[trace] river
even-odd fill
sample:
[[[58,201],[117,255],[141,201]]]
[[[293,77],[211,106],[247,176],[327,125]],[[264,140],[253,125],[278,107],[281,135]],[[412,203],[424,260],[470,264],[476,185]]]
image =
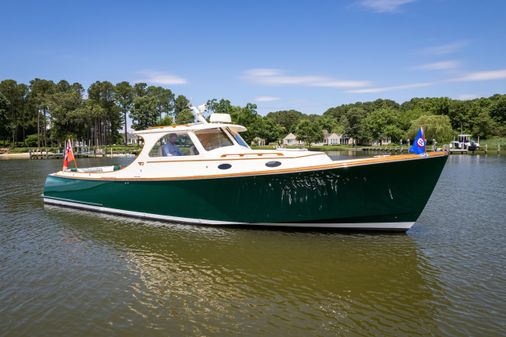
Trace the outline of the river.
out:
[[[506,330],[506,158],[495,156],[451,156],[428,204],[415,226],[405,234],[392,234],[201,227],[197,226],[152,222],[44,206],[40,195],[46,174],[58,170],[62,162],[49,160],[34,161],[20,160],[0,161],[0,336],[260,336],[427,336],[505,336]],[[130,158],[78,160],[81,166],[121,162],[126,163]],[[421,172],[413,172],[413,188],[416,188],[416,176]]]

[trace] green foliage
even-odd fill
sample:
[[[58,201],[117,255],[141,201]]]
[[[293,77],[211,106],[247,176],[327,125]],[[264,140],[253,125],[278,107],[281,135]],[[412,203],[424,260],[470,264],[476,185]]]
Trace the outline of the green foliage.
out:
[[[209,112],[214,113],[225,113],[232,114],[234,110],[234,108],[231,104],[230,100],[222,99],[218,100],[216,99],[212,99],[207,101],[206,105]]]
[[[285,135],[285,128],[275,122],[271,119],[267,118],[260,118],[260,126],[258,134],[259,137],[265,139],[266,143],[267,144],[271,142],[279,142]]]
[[[295,129],[300,120],[305,116],[303,113],[295,110],[288,110],[284,111],[269,112],[266,116],[266,118],[272,120],[277,124],[283,127],[287,133],[291,133],[295,132]]]
[[[124,144],[127,145],[127,115],[130,111],[132,109],[134,96],[134,91],[131,85],[128,82],[124,81],[119,83],[114,86],[114,98],[116,103],[120,110],[123,115],[124,135]]]
[[[156,125],[158,120],[159,114],[157,108],[157,102],[156,97],[147,95],[143,96],[135,97],[133,104],[133,108],[129,116],[132,118],[132,128],[136,130],[141,130]]]
[[[193,113],[189,107],[190,102],[184,95],[180,95],[176,97],[175,102],[175,109],[174,111],[176,124],[181,124],[190,123],[194,122],[194,117]]]
[[[103,110],[103,114],[96,117],[94,129],[100,130],[102,138],[102,143],[109,144],[114,143],[118,136],[118,131],[123,124],[122,114],[120,108],[116,105],[114,86],[111,82],[105,81],[97,81],[90,86],[88,90],[88,98],[100,106]]]
[[[317,123],[312,122],[308,119],[302,119],[297,125],[295,130],[296,134],[298,140],[303,141],[307,145],[318,142],[322,141],[323,135],[322,131]]]
[[[170,89],[141,83],[131,84],[125,81],[113,85],[107,81],[95,81],[87,90],[88,96],[83,98],[84,88],[80,83],[70,83],[64,80],[57,82],[35,78],[27,85],[8,79],[0,82],[0,140],[13,146],[26,141],[33,145],[35,133],[41,147],[58,146],[69,136],[82,140],[93,146],[112,144],[126,139],[127,116],[132,118],[133,128],[138,130],[159,124],[181,124],[193,122],[194,117],[188,106],[190,101],[183,95],[176,96]],[[209,112],[228,113],[234,122],[245,126],[249,130],[242,135],[249,144],[257,136],[269,142],[278,141],[292,131],[305,142],[318,142],[322,140],[323,130],[343,134],[354,139],[359,143],[389,137],[395,141],[408,135],[412,138],[421,124],[425,125],[427,139],[436,138],[439,143],[450,140],[455,133],[466,132],[482,139],[506,136],[506,95],[497,94],[490,97],[463,101],[446,98],[414,98],[401,104],[385,99],[341,105],[330,108],[321,115],[307,115],[295,110],[269,112],[264,118],[258,114],[256,105],[235,106],[227,99],[212,99],[207,102]]]
[[[5,96],[0,92],[0,137],[4,140],[9,137],[8,118],[8,108],[9,102]]]
[[[369,113],[362,121],[362,136],[370,141],[379,140],[390,138],[391,140],[396,142],[401,139],[404,133],[400,127],[399,113],[391,108],[382,108]]]
[[[454,136],[454,132],[451,127],[450,120],[448,116],[440,115],[428,115],[426,116],[422,116],[412,122],[411,126],[407,133],[407,137],[411,140],[415,138],[418,131],[420,127],[423,127],[426,139],[431,143],[433,139],[441,144],[448,143],[452,140]]]
[[[480,108],[473,120],[472,130],[472,134],[479,137],[486,138],[493,134],[494,130],[497,128],[495,120],[491,117],[489,112],[485,108]]]
[[[231,107],[231,117],[233,122],[237,124],[245,126],[248,130],[241,134],[244,140],[250,145],[253,139],[261,134],[262,130],[262,119],[260,115],[256,111],[257,107],[255,104],[247,103],[245,107],[235,106]],[[218,111],[224,111],[223,109]],[[226,103],[224,106],[226,107]]]
[[[362,108],[358,107],[354,107],[347,111],[341,118],[341,122],[345,127],[345,134],[350,137],[360,141],[366,138],[363,133],[362,126],[362,120],[368,113]]]
[[[24,145],[28,147],[36,147],[38,143],[39,139],[39,135],[37,134],[31,134],[26,137],[24,141]]]

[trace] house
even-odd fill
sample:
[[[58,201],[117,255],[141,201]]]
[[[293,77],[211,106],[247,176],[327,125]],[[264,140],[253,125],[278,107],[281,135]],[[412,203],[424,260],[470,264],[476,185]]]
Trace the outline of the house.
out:
[[[341,142],[340,141],[342,135],[339,135],[335,133],[332,133],[328,135],[326,136],[328,137],[324,138],[324,143],[327,145],[337,145]]]
[[[293,133],[289,133],[288,135],[283,138],[283,145],[290,146],[296,146],[303,145],[303,142],[299,141],[296,136]]]
[[[350,145],[355,143],[354,139],[343,134],[333,133],[329,133],[325,130],[323,130],[323,142],[314,143],[310,144],[314,146],[331,145],[346,145],[350,144]],[[290,132],[283,140],[283,145],[288,146],[300,146],[305,144],[301,141],[297,140],[297,136]]]
[[[127,135],[127,145],[134,145],[139,144],[142,140],[143,139],[132,132],[128,132]]]
[[[324,140],[323,144],[326,145],[343,145],[354,144],[354,139],[344,134],[330,133],[332,134],[327,134],[326,138],[324,133]]]
[[[262,138],[258,137],[255,137],[252,142],[252,145],[257,146],[265,146],[266,144],[266,140]]]
[[[391,144],[391,138],[387,137],[380,139],[379,139],[368,143],[372,146],[376,146],[387,145]]]

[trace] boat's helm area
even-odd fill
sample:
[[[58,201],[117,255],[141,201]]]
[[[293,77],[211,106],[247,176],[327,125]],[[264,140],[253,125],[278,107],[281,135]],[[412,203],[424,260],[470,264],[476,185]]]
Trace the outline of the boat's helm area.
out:
[[[244,149],[250,149],[239,133],[227,127],[216,127],[214,128],[208,128],[200,130],[181,130],[165,133],[156,141],[149,151],[149,157],[163,157],[194,156],[218,149],[234,146],[239,146]]]

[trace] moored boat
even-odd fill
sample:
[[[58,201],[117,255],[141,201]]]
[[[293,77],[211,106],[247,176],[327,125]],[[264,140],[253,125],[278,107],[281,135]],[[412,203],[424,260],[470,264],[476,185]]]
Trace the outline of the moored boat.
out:
[[[135,133],[145,141],[141,153],[131,164],[123,168],[115,166],[80,169],[68,169],[48,175],[43,193],[44,203],[115,214],[175,222],[214,225],[258,225],[329,228],[396,230],[407,230],[414,224],[429,199],[447,159],[447,152],[433,152],[422,155],[410,154],[333,161],[323,152],[283,150],[252,150],[239,135],[246,128],[230,123],[229,116],[212,115],[210,124],[202,116],[202,112],[192,106],[198,123],[151,128]]]

